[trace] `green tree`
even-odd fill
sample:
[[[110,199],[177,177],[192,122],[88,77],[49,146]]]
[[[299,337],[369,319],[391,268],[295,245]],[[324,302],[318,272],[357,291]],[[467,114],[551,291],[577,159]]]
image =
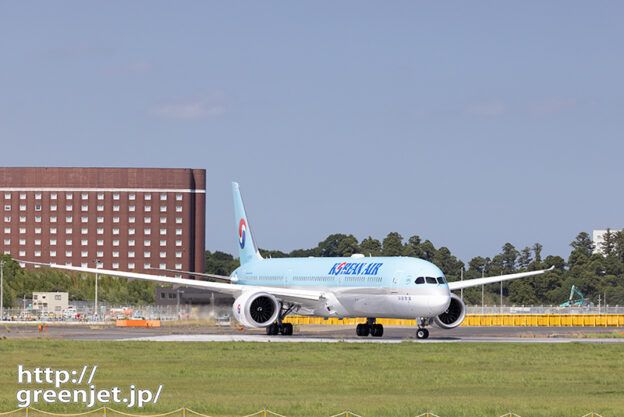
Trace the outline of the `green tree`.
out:
[[[395,232],[390,232],[383,240],[383,245],[382,254],[385,256],[401,256],[403,252],[403,243],[402,245],[403,237],[399,233]]]
[[[520,268],[525,269],[531,264],[532,260],[532,254],[531,250],[528,246],[526,247],[520,251],[520,254],[518,258],[518,263],[520,267]]]
[[[380,242],[378,239],[374,239],[370,236],[362,240],[360,244],[360,249],[364,255],[369,256],[380,256],[382,251],[382,247]]]
[[[603,241],[600,246],[601,252],[606,256],[610,256],[615,253],[616,237],[615,233],[611,232],[610,228],[607,228],[606,232],[603,235]]]
[[[518,257],[519,253],[512,244],[508,242],[503,245],[502,250],[502,263],[503,269],[505,273],[510,273],[514,272],[516,265],[516,261]]]
[[[339,254],[339,256],[348,257],[356,253],[360,253],[360,248],[357,239],[353,235],[349,235],[339,241],[337,251]]]
[[[539,264],[542,262],[541,253],[543,246],[539,243],[536,242],[532,247],[533,252],[535,261],[535,263]]]

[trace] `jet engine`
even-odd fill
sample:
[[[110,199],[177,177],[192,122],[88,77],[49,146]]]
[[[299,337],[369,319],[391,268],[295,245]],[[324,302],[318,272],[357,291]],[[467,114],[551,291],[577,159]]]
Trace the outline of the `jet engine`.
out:
[[[465,317],[466,313],[466,307],[463,301],[456,295],[451,293],[451,300],[448,309],[443,313],[439,315],[434,318],[434,322],[441,328],[446,329],[451,329],[456,327],[460,325],[463,321]]]
[[[262,292],[255,293],[249,292],[241,294],[234,302],[233,307],[234,316],[239,323],[246,327],[266,327],[273,323],[277,318],[280,311],[280,304],[274,296],[268,293]]]

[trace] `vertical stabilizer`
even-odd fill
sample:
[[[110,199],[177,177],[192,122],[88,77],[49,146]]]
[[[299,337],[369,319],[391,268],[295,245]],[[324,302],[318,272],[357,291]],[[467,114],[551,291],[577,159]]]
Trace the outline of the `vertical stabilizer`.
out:
[[[248,221],[243,202],[238,183],[233,182],[232,185],[234,204],[236,229],[238,234],[238,244],[240,261],[241,265],[255,259],[263,259],[257,249],[250,226]]]

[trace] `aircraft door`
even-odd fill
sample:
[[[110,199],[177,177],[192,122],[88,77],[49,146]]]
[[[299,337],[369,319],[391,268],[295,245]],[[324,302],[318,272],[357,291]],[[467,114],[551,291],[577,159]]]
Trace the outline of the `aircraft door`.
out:
[[[391,293],[394,294],[398,293],[398,287],[400,287],[402,283],[402,279],[404,275],[404,271],[400,270],[398,270],[394,272],[391,285],[392,288]]]

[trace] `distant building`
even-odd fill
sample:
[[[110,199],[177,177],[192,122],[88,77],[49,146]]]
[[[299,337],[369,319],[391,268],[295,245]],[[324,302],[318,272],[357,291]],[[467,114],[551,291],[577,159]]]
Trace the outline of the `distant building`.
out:
[[[145,272],[152,268],[163,268],[204,272],[205,218],[205,169],[136,168],[14,168],[0,167],[0,250],[14,258],[31,261],[88,267],[95,267],[94,259],[99,259],[103,268]]]
[[[219,306],[226,306],[231,307],[235,299],[231,295],[215,293],[211,291],[195,288],[188,287],[182,288],[163,287],[157,286],[155,289],[155,303],[160,306],[169,305],[185,305],[189,304],[194,305],[208,305],[213,304]]]
[[[599,230],[593,230],[592,239],[594,246],[594,247],[593,253],[598,253],[603,254],[602,249],[602,245],[604,242],[604,235],[607,231],[607,229],[603,229]],[[611,234],[612,233],[616,233],[622,230],[623,229],[610,229]]]
[[[32,306],[33,310],[38,310],[42,313],[50,313],[58,315],[61,315],[63,311],[68,308],[68,292],[33,292]]]

